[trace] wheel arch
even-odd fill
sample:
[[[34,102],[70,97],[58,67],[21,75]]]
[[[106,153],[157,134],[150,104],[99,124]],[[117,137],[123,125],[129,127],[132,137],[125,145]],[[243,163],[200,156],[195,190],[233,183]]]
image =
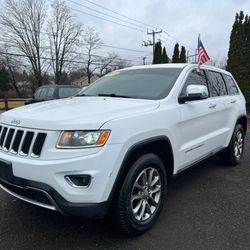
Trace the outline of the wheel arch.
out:
[[[158,136],[156,137],[150,138],[136,143],[129,148],[126,153],[124,157],[118,173],[111,192],[109,197],[109,201],[111,202],[122,184],[122,181],[126,175],[129,170],[132,163],[142,155],[146,153],[153,153],[160,157],[164,164],[167,174],[169,181],[173,175],[174,167],[174,157],[171,143],[168,137],[164,136]]]
[[[246,134],[247,128],[247,116],[245,115],[241,116],[237,119],[236,125],[237,124],[241,124]]]

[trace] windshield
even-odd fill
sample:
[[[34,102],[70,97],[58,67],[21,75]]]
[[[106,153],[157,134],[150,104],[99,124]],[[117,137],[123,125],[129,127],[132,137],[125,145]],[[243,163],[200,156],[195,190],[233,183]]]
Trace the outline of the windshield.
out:
[[[78,95],[87,96],[101,96],[120,97],[129,98],[150,99],[152,100],[161,99],[167,96],[171,90],[177,78],[182,70],[182,68],[151,68],[145,69],[135,69],[120,71],[115,71],[110,73],[93,83],[86,89],[80,92]]]

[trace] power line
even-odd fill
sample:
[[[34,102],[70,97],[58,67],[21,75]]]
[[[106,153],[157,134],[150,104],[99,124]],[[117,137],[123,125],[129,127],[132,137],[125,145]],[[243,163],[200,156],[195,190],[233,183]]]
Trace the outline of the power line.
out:
[[[104,43],[100,45],[102,46],[100,47],[106,47],[122,50],[129,51],[138,53],[142,53],[151,54],[150,52],[146,51],[133,49],[122,47],[112,45]],[[84,42],[86,43],[79,43],[82,45],[88,45],[88,43]],[[0,42],[5,43],[7,42],[5,41],[0,41]],[[43,33],[47,35],[47,33],[43,32],[41,33]],[[22,28],[20,27],[20,29],[24,29]],[[47,48],[49,48],[48,46]]]
[[[154,27],[152,28],[157,29],[161,30],[161,29],[157,27],[150,24],[145,23],[140,21],[127,16],[121,13],[110,9],[99,4],[93,2],[89,0],[84,0],[84,1],[96,6],[98,6],[100,8],[104,9],[108,11],[116,14],[117,15],[121,16],[125,18],[141,24],[147,27]],[[180,42],[177,38],[171,35],[166,31],[163,28],[163,31],[166,35],[172,39],[173,39],[180,44],[186,45],[184,46],[188,48],[191,49],[189,50],[195,51],[194,49],[184,43]],[[82,4],[74,2],[75,4],[82,5]],[[72,0],[68,0],[68,1],[73,2]]]
[[[131,26],[116,22],[117,21],[114,21],[98,16],[85,12],[81,10],[75,9],[71,7],[69,7],[70,9],[81,13],[87,15],[100,19],[106,21],[122,26],[138,31],[142,31],[142,30]]]
[[[27,55],[14,53],[4,52],[0,52],[0,55],[7,55],[19,57],[28,57]],[[88,61],[73,60],[69,60],[65,59],[64,61],[66,62],[79,63],[83,64],[87,62]],[[55,61],[55,59],[47,57],[40,57],[40,59],[46,60]],[[99,66],[103,66],[102,65],[101,63],[92,62],[91,64]],[[111,64],[109,65],[115,67],[120,65],[116,64]]]
[[[128,19],[141,24],[147,27],[151,27],[155,29],[157,29],[157,27],[150,25],[140,21],[127,16],[123,14],[118,12],[105,7],[99,4],[93,2],[89,0],[84,0],[84,1],[96,6],[111,12],[113,13],[121,16]]]
[[[103,15],[113,18],[122,22],[124,22],[138,27],[146,30],[147,27],[135,24],[136,23],[129,22],[117,17],[115,17],[106,13],[96,10],[85,5],[81,3],[78,3],[72,0],[67,0],[70,2],[76,5],[78,5],[90,10]]]
[[[69,50],[69,54],[74,54],[82,56],[88,56],[88,54],[82,52],[70,51]],[[95,54],[91,54],[92,57],[94,57],[102,59],[109,59],[109,57],[105,56],[103,56]],[[136,63],[140,62],[142,61],[137,61],[133,59],[125,58],[120,58],[127,61],[130,61]],[[50,47],[42,47],[44,46],[40,47],[40,48],[48,51],[49,49],[50,51]],[[11,48],[17,48],[19,47],[15,46],[6,45],[6,47]],[[2,42],[1,40],[0,42]]]

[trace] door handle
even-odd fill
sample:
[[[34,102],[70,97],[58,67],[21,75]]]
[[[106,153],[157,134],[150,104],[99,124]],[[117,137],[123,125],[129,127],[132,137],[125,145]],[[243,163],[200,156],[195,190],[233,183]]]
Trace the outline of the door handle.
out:
[[[232,104],[236,103],[236,100],[231,100],[230,103]]]
[[[211,103],[210,105],[209,103],[209,108],[211,109],[216,107],[216,104]]]

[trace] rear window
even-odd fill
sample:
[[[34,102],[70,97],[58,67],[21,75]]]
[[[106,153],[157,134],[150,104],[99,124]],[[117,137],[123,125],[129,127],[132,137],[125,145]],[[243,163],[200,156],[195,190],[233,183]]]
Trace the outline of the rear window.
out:
[[[224,74],[223,75],[223,76],[225,80],[227,87],[229,96],[230,95],[235,95],[239,93],[238,89],[232,77],[228,75]]]
[[[76,88],[64,87],[60,87],[58,91],[58,94],[60,98],[65,98],[73,96],[77,94],[81,89],[82,88]]]
[[[227,95],[227,90],[223,79],[221,74],[218,72],[212,71],[208,71],[208,83],[210,92],[210,96],[212,97],[221,96]]]
[[[122,71],[118,71],[112,72],[103,77],[90,85],[86,90],[80,92],[79,95],[84,94],[85,95],[94,96],[103,95],[124,96],[132,98],[147,99],[161,99],[167,96],[171,90],[182,69],[182,68],[146,68],[142,69],[134,69]]]

